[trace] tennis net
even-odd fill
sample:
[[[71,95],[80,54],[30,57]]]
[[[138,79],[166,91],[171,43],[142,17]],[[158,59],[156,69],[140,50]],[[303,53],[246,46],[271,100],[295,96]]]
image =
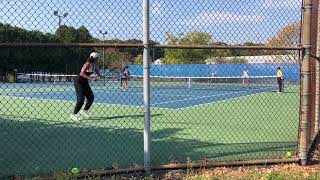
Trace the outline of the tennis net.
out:
[[[69,82],[73,81],[74,77],[76,77],[76,75],[57,74],[44,73],[18,73],[17,76],[17,82],[25,82],[29,83],[44,82]]]
[[[263,89],[270,91],[277,90],[277,85],[276,76],[253,76],[246,78],[240,76],[216,77],[184,77],[162,76],[150,76],[150,83],[152,90],[163,89],[176,89],[199,90],[204,90],[237,91]],[[70,84],[77,75],[53,74],[29,73],[21,73],[17,75],[17,82],[38,83],[50,83],[52,82],[62,84],[66,83]],[[92,85],[97,86],[112,86],[116,88],[120,87],[120,82],[118,85],[120,78],[116,76],[101,78]],[[131,75],[129,79],[129,88],[143,88],[143,76],[137,75]]]
[[[242,91],[246,89],[256,89],[277,90],[277,85],[276,76],[253,76],[246,78],[240,76],[230,77],[180,77],[158,76],[151,76],[150,79],[151,88],[156,89],[166,88],[171,89],[184,89],[207,90],[233,90],[233,91],[237,90]],[[134,76],[136,75],[130,77],[130,87],[134,87],[141,88],[143,87],[143,76]]]
[[[71,74],[58,74],[40,73],[18,73],[17,76],[17,82],[24,82],[31,83],[44,82],[42,83],[49,82],[72,82],[77,75]],[[102,76],[104,77],[100,79],[102,80],[119,80],[119,76],[115,75],[111,76]]]

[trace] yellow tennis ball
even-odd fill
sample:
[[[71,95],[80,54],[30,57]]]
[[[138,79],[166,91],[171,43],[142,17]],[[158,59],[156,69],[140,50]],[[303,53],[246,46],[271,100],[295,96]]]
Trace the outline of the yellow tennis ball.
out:
[[[286,153],[286,157],[291,158],[293,155],[293,153],[289,151]]]
[[[74,167],[74,168],[71,169],[71,173],[75,175],[79,173],[80,172],[79,168]]]

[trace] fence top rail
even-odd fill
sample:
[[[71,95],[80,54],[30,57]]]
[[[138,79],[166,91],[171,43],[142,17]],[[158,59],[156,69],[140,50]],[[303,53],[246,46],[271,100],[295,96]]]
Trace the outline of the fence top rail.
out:
[[[48,47],[52,48],[67,47],[74,47],[85,48],[92,47],[119,48],[141,48],[145,47],[154,48],[177,49],[242,49],[273,50],[303,50],[304,48],[305,47],[299,46],[286,46],[282,47],[260,46],[237,46],[231,45],[227,46],[209,45],[161,45],[157,44],[157,45],[153,44],[145,45],[141,43],[139,44],[132,44],[112,43],[0,43],[0,48],[17,48],[38,47]]]
[[[305,48],[301,46],[294,47],[288,46],[280,47],[262,46],[242,46],[230,45],[226,46],[212,45],[153,45],[152,47],[157,48],[179,49],[217,49],[248,49],[267,50],[302,50]]]

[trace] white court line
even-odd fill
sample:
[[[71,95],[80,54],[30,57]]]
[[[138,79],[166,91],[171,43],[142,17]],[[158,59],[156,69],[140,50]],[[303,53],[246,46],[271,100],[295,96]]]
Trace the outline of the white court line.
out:
[[[151,93],[153,92],[149,93],[153,95],[166,96],[181,97],[195,97],[197,96],[189,95],[174,95],[170,94],[158,93]],[[129,92],[130,91],[122,92],[123,91],[119,92],[112,92],[109,91],[105,93],[114,94],[124,93],[129,94],[134,94],[143,95],[143,92],[139,93]],[[97,90],[93,91],[96,92],[96,91]]]
[[[166,104],[176,102],[185,101],[197,99],[201,99],[209,97],[213,97],[226,95],[231,94],[237,94],[237,93],[231,92],[229,93],[219,94],[215,95],[205,96],[200,96],[198,97],[185,99],[173,101],[168,101],[159,103],[155,103],[152,105],[161,104]],[[238,91],[238,93],[243,92],[246,92],[244,91]]]
[[[175,110],[180,110],[187,109],[195,107],[203,106],[205,105],[217,103],[224,102],[230,100],[238,99],[251,96],[259,94],[270,93],[269,91],[265,92],[258,92],[246,95],[236,97],[224,99],[224,100],[215,101],[206,103],[198,104],[191,106],[184,107],[180,108],[175,108]]]
[[[243,97],[252,95],[260,93],[264,93],[262,92],[254,92],[259,90],[255,90],[251,91],[237,91],[236,93],[233,91],[229,93],[226,93],[214,95],[206,96],[201,96],[192,98],[177,100],[163,102],[150,104],[152,105],[165,104],[177,102],[186,101],[196,99],[201,99],[209,97],[224,96],[224,95],[235,94],[246,92],[253,92],[253,94],[246,95],[242,96],[238,96],[241,97]],[[195,106],[201,105],[203,104],[198,104],[196,105],[189,106],[182,108],[173,108],[176,109],[182,109]],[[202,103],[205,104],[209,104],[219,102],[225,101],[225,100],[221,100],[219,101],[215,101],[208,103]],[[238,97],[233,97],[235,98],[231,98],[225,99],[227,100],[231,99],[238,98]]]

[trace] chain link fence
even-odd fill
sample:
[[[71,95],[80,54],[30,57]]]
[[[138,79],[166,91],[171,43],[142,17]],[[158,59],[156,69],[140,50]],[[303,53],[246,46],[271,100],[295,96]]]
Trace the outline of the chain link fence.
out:
[[[0,178],[15,175],[34,176],[66,171],[73,167],[78,167],[84,172],[100,169],[100,170],[136,167],[143,167],[145,162],[144,135],[145,119],[143,81],[144,77],[143,54],[143,5],[141,1],[63,0],[52,1],[46,0],[12,1],[5,0],[0,2],[0,74],[0,98],[1,102],[0,117]],[[150,166],[157,166],[163,164],[198,162],[225,162],[242,160],[273,159],[291,158],[298,156],[299,131],[302,48],[301,41],[302,3],[297,0],[260,0],[248,2],[244,0],[228,1],[173,1],[151,0],[149,6],[150,28],[150,111],[151,137],[150,152]],[[97,51],[100,57],[96,64],[97,72],[91,75],[101,78],[88,82],[93,92],[92,98],[86,90],[81,92],[87,100],[94,99],[90,115],[82,113],[77,119],[71,119],[78,99],[74,82],[79,81],[81,71],[90,59],[89,54]],[[125,72],[127,66],[129,73],[128,78]]]

